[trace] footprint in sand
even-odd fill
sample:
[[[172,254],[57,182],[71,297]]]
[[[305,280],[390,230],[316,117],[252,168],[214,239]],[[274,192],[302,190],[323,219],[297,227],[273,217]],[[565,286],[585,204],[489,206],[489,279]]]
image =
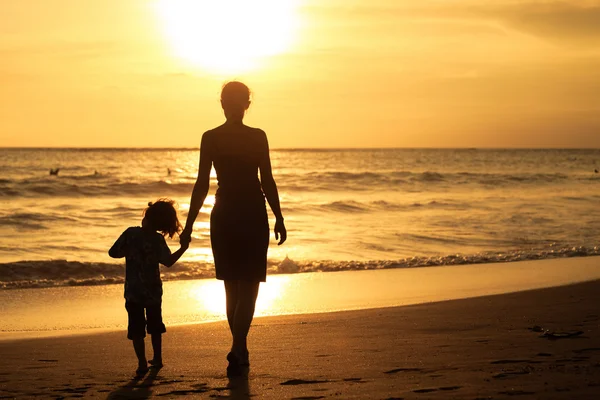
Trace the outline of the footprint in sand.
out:
[[[463,387],[461,386],[447,386],[445,387],[440,387],[439,390],[446,391],[450,391],[457,390]]]
[[[280,385],[294,385],[311,384],[326,383],[331,381],[327,380],[310,380],[296,379],[293,379],[280,383]]]
[[[158,385],[166,385],[174,383],[180,383],[184,382],[183,380],[173,379],[158,379],[155,384]]]
[[[425,389],[421,389],[413,390],[414,393],[427,393],[434,392],[438,390],[437,388],[423,388]]]
[[[463,386],[444,386],[446,387],[432,388],[428,388],[413,390],[414,393],[428,393],[438,391],[451,391],[460,389]]]
[[[521,370],[519,371],[508,371],[500,373],[497,374],[492,376],[493,378],[498,379],[510,377],[516,375],[522,375],[529,374],[529,371],[525,370]]]
[[[207,387],[207,388],[194,389],[184,390],[176,390],[169,392],[156,395],[158,396],[185,396],[194,394],[203,393],[210,391],[211,389]]]
[[[365,383],[365,381],[362,381],[362,378],[344,378],[343,381],[348,382],[352,382]]]
[[[326,397],[324,396],[305,396],[301,397],[293,397],[290,399],[295,400],[307,400],[322,399]]]
[[[511,391],[506,391],[498,392],[498,394],[506,395],[510,396],[529,395],[537,394],[534,392],[519,390],[513,390]]]
[[[525,359],[505,359],[507,360],[502,360],[492,361],[491,364],[507,364],[526,363],[537,364],[541,363],[541,361],[537,361]]]
[[[573,350],[573,352],[578,354],[583,353],[593,352],[600,351],[600,348],[596,347],[592,348],[586,348],[575,350]]]
[[[423,370],[420,368],[398,368],[396,369],[391,370],[387,371],[384,371],[385,374],[391,374],[401,372],[418,372]]]
[[[74,388],[69,388],[55,389],[52,391],[63,393],[64,393],[85,394],[89,389],[89,387],[78,387]]]

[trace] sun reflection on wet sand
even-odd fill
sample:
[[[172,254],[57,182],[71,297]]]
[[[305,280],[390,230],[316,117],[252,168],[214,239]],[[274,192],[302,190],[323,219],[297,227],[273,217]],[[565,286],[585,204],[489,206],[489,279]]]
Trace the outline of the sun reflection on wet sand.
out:
[[[190,290],[190,297],[195,300],[194,306],[204,310],[213,315],[225,318],[225,293],[222,281],[198,281],[203,284],[198,285]],[[269,277],[269,281],[261,284],[257,301],[255,315],[258,316],[273,315],[275,310],[281,309],[281,306],[276,304],[280,300],[286,287],[289,286],[290,276],[275,276]]]
[[[225,294],[222,282],[211,280],[202,285],[199,285],[190,290],[190,296],[195,300],[195,304],[189,306],[193,307],[197,307],[205,310],[214,315],[219,315],[224,318],[225,316]]]
[[[573,259],[560,259],[500,264],[489,264],[368,271],[349,271],[330,273],[311,273],[269,276],[266,283],[261,284],[257,305],[256,316],[314,313],[370,308],[395,306],[503,293],[599,279],[598,256]],[[0,309],[3,320],[0,329],[0,340],[8,338],[74,334],[105,329],[125,330],[128,318],[124,309],[123,285],[114,285],[50,288],[37,290],[21,289],[0,291]],[[166,326],[225,320],[225,297],[223,283],[212,279],[164,282],[163,316]]]

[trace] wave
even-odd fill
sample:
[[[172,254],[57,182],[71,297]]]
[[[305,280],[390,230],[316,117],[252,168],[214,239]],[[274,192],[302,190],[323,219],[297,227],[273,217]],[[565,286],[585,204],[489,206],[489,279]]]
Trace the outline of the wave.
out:
[[[320,205],[319,208],[326,211],[334,211],[347,213],[350,212],[364,212],[369,211],[369,206],[366,204],[354,201],[336,201],[334,202],[328,203]]]
[[[268,267],[269,274],[286,274],[316,272],[328,272],[409,268],[507,262],[600,255],[600,246],[590,247],[580,246],[574,247],[553,248],[535,251],[518,250],[503,252],[488,252],[464,255],[457,254],[429,257],[414,257],[392,260],[350,261],[333,261],[329,260],[309,261],[293,261],[287,257],[282,261],[269,260]],[[50,260],[46,261],[21,261],[0,264],[0,289],[21,289],[63,286],[85,286],[115,284],[120,284],[124,282],[125,268],[123,264],[83,262],[60,260]],[[214,267],[211,263],[193,262],[181,262],[168,269],[160,269],[163,281],[214,278]]]
[[[47,261],[21,261],[0,264],[0,289],[37,288],[61,286],[87,286],[124,283],[125,267],[123,263],[116,264],[112,263],[84,262],[61,260],[49,260]],[[160,273],[164,280],[191,279],[199,279],[213,277],[212,265],[204,263],[178,263],[166,271]]]
[[[483,188],[512,187],[518,185],[523,187],[569,183],[571,182],[586,183],[600,182],[600,176],[593,176],[578,174],[550,173],[494,173],[429,171],[419,172],[394,170],[396,171],[368,172],[328,171],[324,172],[313,172],[302,174],[277,174],[278,185],[282,190],[295,191],[365,191],[376,190],[421,191],[431,187],[452,188],[450,187],[474,185]]]
[[[402,203],[380,200],[365,202],[349,200],[345,201],[337,201],[313,204],[293,203],[287,206],[287,212],[294,213],[318,214],[323,212],[330,213],[350,214],[355,213],[399,212],[409,212],[417,208],[428,209],[466,210],[472,206],[467,203],[446,200],[422,202]],[[23,231],[37,231],[50,229],[62,224],[82,224],[81,218],[70,216],[64,212],[69,206],[62,204],[52,212],[45,213],[23,212],[17,211],[13,214],[0,215],[0,227],[5,227]],[[117,207],[97,208],[86,210],[85,223],[92,221],[99,224],[111,221],[115,218],[129,218],[133,216],[139,216],[141,212],[139,207],[115,206]]]
[[[438,201],[434,200],[426,202],[401,203],[379,200],[368,202],[362,202],[351,200],[345,201],[337,201],[318,204],[312,206],[306,205],[295,206],[288,207],[288,211],[292,212],[317,210],[330,212],[330,211],[343,213],[360,212],[364,213],[380,211],[410,211],[416,208],[449,209],[459,209],[463,210],[469,208],[470,204],[452,201]]]
[[[365,172],[332,171],[300,173],[281,173],[276,176],[280,190],[293,191],[344,191],[348,190],[357,191],[392,188],[396,190],[420,190],[422,185],[477,185],[485,187],[563,183],[569,181],[600,182],[600,176],[578,175],[569,175],[561,173],[517,173],[511,174],[493,173],[427,171],[421,172],[393,170],[395,171]],[[146,195],[153,196],[159,193],[190,194],[196,179],[192,176],[179,176],[167,179],[144,179],[137,177],[119,177],[108,174],[46,176],[23,179],[0,179],[0,197],[96,197],[122,195]]]
[[[194,182],[173,182],[165,180],[156,180],[143,182],[128,182],[100,180],[85,180],[81,183],[69,180],[54,180],[47,179],[43,180],[14,182],[7,184],[0,183],[0,196],[9,197],[111,197],[123,195],[142,195],[155,196],[160,193],[190,194],[193,188]]]
[[[40,230],[47,229],[47,226],[43,223],[62,223],[75,222],[75,219],[65,215],[58,215],[46,213],[45,214],[37,213],[19,212],[9,215],[0,216],[0,226],[5,227],[11,227],[23,230]]]

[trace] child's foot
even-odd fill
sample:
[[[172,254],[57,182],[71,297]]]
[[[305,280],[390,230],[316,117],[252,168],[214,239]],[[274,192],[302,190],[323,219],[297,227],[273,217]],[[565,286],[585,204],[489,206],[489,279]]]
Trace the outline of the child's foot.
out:
[[[143,377],[149,370],[149,369],[146,362],[142,363],[141,362],[138,366],[138,368],[136,371],[136,377],[139,378]]]
[[[150,368],[159,369],[163,367],[162,359],[151,359],[153,360],[149,360]]]

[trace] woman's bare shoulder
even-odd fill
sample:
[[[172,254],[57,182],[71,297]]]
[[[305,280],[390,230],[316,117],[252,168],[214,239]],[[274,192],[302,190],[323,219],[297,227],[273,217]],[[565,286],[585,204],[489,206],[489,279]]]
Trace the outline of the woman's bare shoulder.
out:
[[[205,131],[202,135],[202,141],[209,141],[214,140],[215,135],[216,135],[221,128],[221,126]]]
[[[266,138],[266,134],[264,130],[260,129],[261,128],[251,127],[247,126],[248,130],[254,137],[258,139],[262,139]]]
[[[263,129],[255,127],[247,127],[250,129],[254,131],[255,133],[264,135],[265,133],[265,131]]]

